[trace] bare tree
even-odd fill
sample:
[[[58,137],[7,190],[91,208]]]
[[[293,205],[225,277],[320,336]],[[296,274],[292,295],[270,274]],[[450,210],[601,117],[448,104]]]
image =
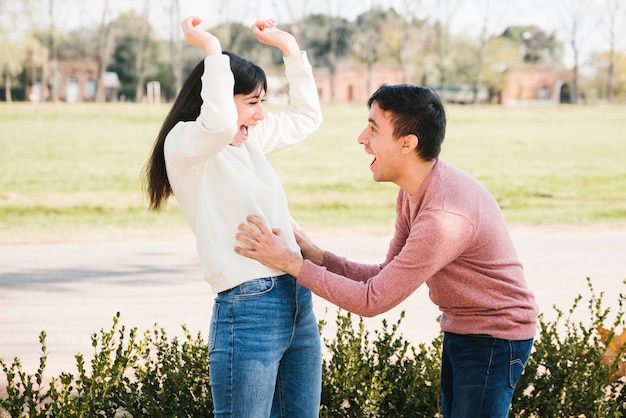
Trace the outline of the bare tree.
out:
[[[32,48],[30,59],[32,79],[33,86],[37,83],[36,76],[37,70],[40,66],[41,71],[40,75],[41,99],[47,100],[49,96],[49,92],[48,87],[50,79],[50,46],[49,42],[44,45],[45,40],[39,39],[39,47]],[[22,9],[21,14],[30,26],[27,29],[33,37],[36,34],[40,34],[45,31],[42,27],[42,23],[45,19],[43,12],[46,8],[44,4],[43,0],[22,0],[21,5]]]
[[[412,44],[410,41],[411,28],[414,28],[416,24],[419,20],[418,13],[421,8],[422,0],[403,0],[402,3],[405,16],[402,22],[402,29],[400,49],[400,60],[402,71],[403,82],[407,82],[410,65],[410,61],[409,57]]]
[[[444,93],[446,88],[447,80],[447,75],[449,63],[449,44],[451,28],[453,20],[458,9],[461,4],[462,0],[437,0],[438,11],[435,26],[435,32],[437,55],[437,61],[436,66],[439,73],[439,93],[442,98],[445,97]]]
[[[145,59],[147,52],[148,45],[150,44],[150,36],[151,36],[149,20],[149,14],[151,7],[151,0],[144,0],[144,7],[141,13],[140,18],[139,34],[135,46],[135,69],[136,85],[135,94],[136,102],[142,102],[144,95],[145,73]]]
[[[278,11],[283,10],[286,12],[288,22],[291,23],[292,33],[297,40],[300,40],[300,34],[301,36],[300,27],[301,21],[308,11],[310,2],[307,0],[296,1],[290,0],[272,0],[273,8]]]
[[[327,0],[328,10],[330,18],[329,20],[330,24],[329,32],[330,40],[330,48],[328,60],[328,66],[330,74],[330,98],[331,102],[335,102],[336,92],[336,85],[337,51],[337,34],[335,24],[334,14],[333,13],[332,0]]]
[[[609,45],[609,58],[607,76],[607,83],[606,87],[607,93],[607,99],[610,104],[613,100],[614,92],[614,86],[616,55],[616,45],[617,41],[616,32],[621,25],[622,20],[626,14],[626,4],[621,0],[605,0],[605,10],[606,28]]]
[[[476,58],[476,67],[474,79],[473,94],[472,102],[475,104],[478,100],[478,93],[483,81],[482,77],[483,73],[483,68],[485,56],[485,48],[490,38],[494,35],[495,29],[494,24],[501,19],[506,6],[506,3],[496,0],[481,0],[480,5],[482,18],[480,30],[478,48]]]
[[[588,0],[561,0],[559,3],[561,15],[563,16],[565,29],[568,34],[568,42],[572,50],[573,56],[572,78],[571,103],[574,104],[578,103],[579,89],[580,55],[587,29],[586,25],[592,14],[590,9]]]
[[[106,102],[106,95],[105,76],[113,48],[113,34],[111,30],[110,19],[110,5],[109,0],[104,0],[100,16],[100,23],[98,27],[98,50],[96,59],[97,63],[96,96],[96,102]]]
[[[375,0],[370,0],[369,9],[369,13],[365,12],[362,16],[361,34],[364,41],[364,56],[366,64],[366,94],[371,94],[372,90],[371,86],[372,82],[372,77],[374,62],[376,58],[375,47],[379,36],[376,19],[373,15],[376,5]]]
[[[181,19],[180,4],[179,0],[170,0],[168,9],[169,23],[170,30],[169,35],[170,63],[174,81],[174,87],[177,95],[182,87],[183,77],[183,69],[182,50],[183,46],[180,27]]]
[[[337,64],[339,60],[339,35],[337,26],[346,7],[351,7],[351,1],[342,0],[340,6],[336,0],[326,0],[328,18],[330,24],[329,31],[329,35],[330,47],[327,62],[327,67],[330,73],[330,89],[331,101],[334,102],[336,95],[336,74]]]
[[[51,87],[51,97],[53,102],[58,102],[60,93],[59,91],[60,85],[60,79],[58,67],[58,44],[56,24],[55,1],[53,0],[48,0],[48,12],[49,22],[48,43],[50,63],[49,65],[50,69]]]

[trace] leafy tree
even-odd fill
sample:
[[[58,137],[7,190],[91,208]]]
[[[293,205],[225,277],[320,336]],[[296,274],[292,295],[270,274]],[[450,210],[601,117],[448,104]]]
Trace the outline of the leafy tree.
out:
[[[372,71],[375,64],[399,64],[401,42],[402,36],[402,22],[403,18],[392,9],[384,9],[379,6],[373,8],[357,17],[355,22],[357,28],[363,28],[355,33],[355,44],[354,53],[358,59],[366,64],[367,72],[367,79],[366,86],[368,92],[373,91],[371,84]]]
[[[223,49],[242,56],[263,67],[264,68],[269,65],[282,63],[282,56],[277,48],[269,48],[259,43],[249,27],[239,23],[231,22],[222,24],[210,30],[219,39]]]
[[[141,33],[137,31],[137,22],[143,18],[138,16],[133,12],[129,12],[122,15],[113,22],[111,26],[117,40],[115,48],[112,55],[112,63],[107,68],[108,71],[112,71],[117,73],[120,81],[120,87],[117,93],[131,100],[141,100],[141,97],[137,97],[137,86],[138,82],[143,75],[138,72],[144,71],[145,76],[151,77],[155,77],[157,72],[156,68],[159,46],[151,36],[143,37]],[[146,62],[153,64],[145,69],[138,65],[137,61],[138,57],[137,51],[139,47],[143,47],[146,57]]]
[[[4,84],[5,94],[5,99],[8,103],[12,101],[12,81],[23,69],[25,58],[25,54],[27,38],[22,36],[17,36],[12,23],[15,21],[15,11],[10,4],[0,0],[0,14],[6,19],[0,27],[0,44],[3,45],[3,52],[0,56],[0,75]]]
[[[301,47],[307,50],[315,64],[329,69],[331,80],[331,100],[334,99],[334,77],[337,66],[342,61],[346,61],[352,49],[352,43],[356,28],[354,24],[344,18],[331,16],[320,14],[313,14],[304,19],[301,26]]]
[[[517,42],[510,38],[500,36],[498,37],[492,37],[488,42],[485,48],[484,64],[482,72],[483,76],[483,84],[488,88],[490,98],[499,97],[506,85],[506,75],[508,70],[513,67],[520,65],[523,59],[519,52],[519,48]]]
[[[554,33],[550,34],[547,33],[535,25],[527,26],[509,26],[500,36],[513,41],[522,49],[523,62],[529,64],[541,64],[558,65],[562,62],[563,46]]]
[[[595,88],[599,93],[600,98],[606,99],[609,102],[626,102],[626,53],[612,52],[605,52],[592,55],[593,66],[597,69],[597,75],[594,79]]]

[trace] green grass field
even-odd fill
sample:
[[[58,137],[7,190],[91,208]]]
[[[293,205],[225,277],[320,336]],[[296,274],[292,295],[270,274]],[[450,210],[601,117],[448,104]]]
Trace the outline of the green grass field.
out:
[[[174,199],[161,213],[149,213],[141,188],[140,173],[169,105],[151,106],[132,104],[0,104],[0,244],[51,241],[70,241],[151,237],[165,238],[189,231]],[[448,130],[441,158],[462,168],[482,181],[498,200],[510,224],[593,224],[626,225],[626,108],[570,106],[522,108],[448,106]],[[324,106],[325,120],[322,127],[305,143],[269,157],[283,180],[293,216],[307,231],[357,230],[361,232],[390,232],[393,225],[396,185],[374,183],[369,168],[371,158],[355,140],[367,121],[367,106],[332,106]]]

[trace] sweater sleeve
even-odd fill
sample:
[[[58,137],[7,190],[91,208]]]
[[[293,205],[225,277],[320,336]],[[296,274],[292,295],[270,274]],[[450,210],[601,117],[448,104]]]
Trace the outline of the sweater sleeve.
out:
[[[444,212],[421,215],[419,221],[415,221],[411,233],[402,249],[388,264],[379,266],[370,266],[349,261],[330,253],[325,253],[324,266],[318,266],[306,260],[298,276],[298,282],[319,296],[344,309],[362,316],[371,317],[387,311],[398,305],[435,274],[459,255],[468,243],[472,233],[472,227],[464,218]]]
[[[264,153],[269,154],[300,142],[314,132],[320,125],[322,121],[322,114],[317,89],[313,75],[312,69],[305,51],[291,57],[284,57],[285,72],[289,86],[289,109],[282,112],[272,114],[268,113],[263,121],[254,128],[257,139]]]
[[[202,103],[200,113],[195,121],[180,122],[171,130],[166,139],[165,146],[165,154],[170,166],[182,169],[187,169],[202,163],[230,144],[237,131],[237,112],[233,98],[234,79],[230,67],[229,56],[220,54],[206,57],[204,61],[204,72],[201,78],[202,85],[201,90]]]

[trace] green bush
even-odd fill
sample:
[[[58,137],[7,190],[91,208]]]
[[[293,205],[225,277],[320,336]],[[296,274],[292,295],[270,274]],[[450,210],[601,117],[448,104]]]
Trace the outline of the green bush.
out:
[[[42,351],[39,368],[33,376],[25,373],[18,357],[10,365],[0,358],[0,363],[7,379],[6,396],[0,400],[0,416],[23,417],[135,417],[154,416],[181,417],[212,416],[212,402],[209,386],[209,365],[208,346],[200,333],[194,338],[184,325],[185,341],[168,337],[165,331],[156,327],[139,338],[135,327],[128,331],[119,322],[119,312],[113,319],[112,329],[92,335],[94,354],[89,371],[82,354],[76,354],[78,376],[64,373],[45,382],[44,373],[48,355],[45,343],[45,331],[39,335]],[[555,321],[547,321],[542,314],[539,319],[539,331],[531,357],[515,391],[511,417],[626,417],[624,344],[626,333],[618,334],[617,330],[624,327],[623,294],[619,294],[617,313],[602,305],[603,294],[596,295],[588,278],[590,293],[588,323],[572,321],[572,314],[579,309],[582,296],[577,297],[567,314],[555,307],[557,315]],[[442,334],[428,344],[411,345],[397,332],[405,312],[390,329],[384,320],[380,329],[371,333],[366,330],[362,317],[355,321],[352,314],[339,311],[336,320],[337,330],[334,339],[323,339],[328,352],[323,361],[322,417],[434,417],[440,415],[439,370]],[[320,321],[320,331],[327,324]]]
[[[554,306],[557,316],[553,322],[546,321],[542,313],[539,318],[539,334],[532,353],[524,373],[520,379],[514,396],[511,417],[584,417],[589,418],[622,417],[626,416],[626,396],[624,376],[613,383],[608,377],[618,369],[618,364],[626,347],[616,347],[619,351],[616,359],[606,366],[601,363],[608,344],[601,341],[598,329],[605,326],[609,320],[610,308],[604,308],[602,303],[603,293],[596,295],[590,279],[586,278],[591,295],[588,304],[589,325],[582,322],[575,323],[572,319],[572,314],[579,308],[582,297],[578,295],[567,315]],[[624,317],[623,304],[626,295],[619,293],[618,310],[614,314],[611,329],[613,335],[616,329],[624,327]]]
[[[89,374],[86,369],[83,355],[79,353],[76,357],[78,377],[65,373],[53,378],[47,386],[42,383],[47,357],[44,331],[40,335],[42,350],[40,366],[34,376],[24,373],[19,359],[15,358],[10,366],[1,358],[0,363],[7,378],[6,399],[0,399],[0,405],[13,417],[124,417],[176,417],[213,416],[208,373],[209,364],[208,347],[200,334],[194,339],[184,325],[185,341],[181,343],[176,337],[169,341],[165,331],[156,327],[151,331],[146,331],[142,339],[138,339],[136,327],[127,332],[125,327],[120,325],[118,313],[113,319],[112,329],[92,335],[93,357]]]
[[[403,311],[400,318],[390,331],[384,319],[380,331],[374,331],[376,339],[370,343],[369,334],[365,329],[363,318],[359,318],[358,327],[354,329],[352,323],[352,315],[339,313],[336,320],[337,332],[334,340],[323,339],[331,357],[323,360],[323,375],[321,417],[433,417],[440,411],[439,376],[440,355],[442,339],[441,335],[433,341],[431,347],[419,343],[418,350],[396,333],[405,314]],[[320,324],[322,330],[325,324],[322,320]]]

